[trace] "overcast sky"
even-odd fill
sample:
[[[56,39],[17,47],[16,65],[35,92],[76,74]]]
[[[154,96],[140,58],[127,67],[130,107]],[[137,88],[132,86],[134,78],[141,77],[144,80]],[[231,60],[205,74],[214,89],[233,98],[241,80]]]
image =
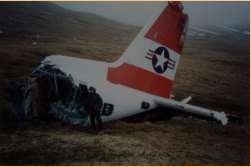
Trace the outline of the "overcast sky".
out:
[[[148,20],[151,16],[158,8],[162,4],[167,2],[149,1],[151,2],[117,2],[111,1],[106,2],[102,1],[100,2],[78,1],[65,1],[61,2],[52,2],[65,8],[73,10],[93,13],[124,23],[137,26],[143,26]],[[233,25],[240,24],[245,25],[249,28],[250,16],[250,1],[242,2],[237,1],[233,2],[229,1],[230,2],[210,2],[206,1],[202,2],[194,1],[195,2],[184,1],[182,3],[184,7],[184,13],[188,14],[190,19],[190,25],[197,23],[207,22],[214,23],[224,22],[223,24]]]

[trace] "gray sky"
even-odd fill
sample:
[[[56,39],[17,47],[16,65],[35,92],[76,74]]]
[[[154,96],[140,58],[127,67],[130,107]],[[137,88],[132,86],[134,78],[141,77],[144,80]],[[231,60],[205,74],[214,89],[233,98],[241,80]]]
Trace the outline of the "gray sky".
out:
[[[136,26],[143,26],[157,9],[160,5],[164,3],[159,1],[141,2],[126,2],[120,1],[116,2],[112,1],[108,2],[100,1],[102,2],[76,1],[64,1],[60,2],[52,2],[65,8],[73,10],[93,13],[124,23]],[[234,25],[241,24],[249,27],[250,17],[250,1],[242,2],[238,1],[218,2],[212,2],[206,1],[200,2],[196,1],[192,2],[184,1],[183,4],[184,8],[183,12],[189,15],[190,21],[190,25],[201,24],[205,22],[210,23],[222,23],[225,25]]]

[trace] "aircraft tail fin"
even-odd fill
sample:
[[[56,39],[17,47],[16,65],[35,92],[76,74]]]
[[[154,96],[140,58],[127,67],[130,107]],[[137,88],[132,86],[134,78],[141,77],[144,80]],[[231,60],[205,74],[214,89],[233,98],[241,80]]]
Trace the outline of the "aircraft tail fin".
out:
[[[119,84],[141,91],[165,98],[170,98],[172,86],[180,57],[184,43],[189,21],[188,16],[182,12],[183,6],[181,2],[174,1],[171,3],[162,5],[155,13],[143,28],[118,61],[108,68],[107,80]]]

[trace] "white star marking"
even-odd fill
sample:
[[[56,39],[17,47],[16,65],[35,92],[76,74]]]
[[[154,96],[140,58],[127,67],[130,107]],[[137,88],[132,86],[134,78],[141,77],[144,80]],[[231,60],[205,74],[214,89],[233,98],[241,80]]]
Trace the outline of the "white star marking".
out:
[[[157,59],[158,59],[158,60],[154,68],[158,67],[159,65],[162,69],[163,72],[164,68],[164,64],[168,59],[164,57],[165,53],[165,50],[163,50],[161,54],[162,55],[155,54]]]

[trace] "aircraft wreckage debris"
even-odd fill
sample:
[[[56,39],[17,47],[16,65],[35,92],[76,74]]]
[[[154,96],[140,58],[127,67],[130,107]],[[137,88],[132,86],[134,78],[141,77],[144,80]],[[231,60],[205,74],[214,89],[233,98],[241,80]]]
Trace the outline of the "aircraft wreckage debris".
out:
[[[219,112],[187,104],[193,97],[192,95],[181,101],[176,101],[171,97],[175,97],[171,93],[173,83],[188,29],[189,21],[189,17],[182,12],[184,7],[180,1],[173,1],[159,8],[158,10],[140,32],[131,44],[117,62],[111,63],[101,62],[77,58],[58,55],[52,55],[45,58],[38,67],[33,70],[28,81],[33,77],[37,77],[41,86],[39,100],[45,113],[52,112],[52,115],[60,120],[84,126],[90,125],[89,112],[88,108],[90,104],[87,101],[88,91],[90,87],[95,87],[103,99],[104,103],[102,110],[101,108],[102,121],[106,122],[123,118],[160,107],[178,110],[187,113],[209,118],[223,125],[227,124],[228,120],[224,112]],[[30,96],[26,88],[25,98],[26,98],[25,112],[27,115],[30,105]],[[221,35],[213,32],[209,32],[214,34]],[[168,14],[173,12],[173,16]],[[156,31],[156,29],[161,30],[161,32]],[[205,33],[210,31],[203,30]],[[197,28],[193,27],[194,29],[201,30]],[[165,19],[157,19],[159,18],[167,18]],[[168,23],[168,28],[165,27]],[[94,55],[90,52],[89,55]],[[150,46],[149,41],[152,43]]]

